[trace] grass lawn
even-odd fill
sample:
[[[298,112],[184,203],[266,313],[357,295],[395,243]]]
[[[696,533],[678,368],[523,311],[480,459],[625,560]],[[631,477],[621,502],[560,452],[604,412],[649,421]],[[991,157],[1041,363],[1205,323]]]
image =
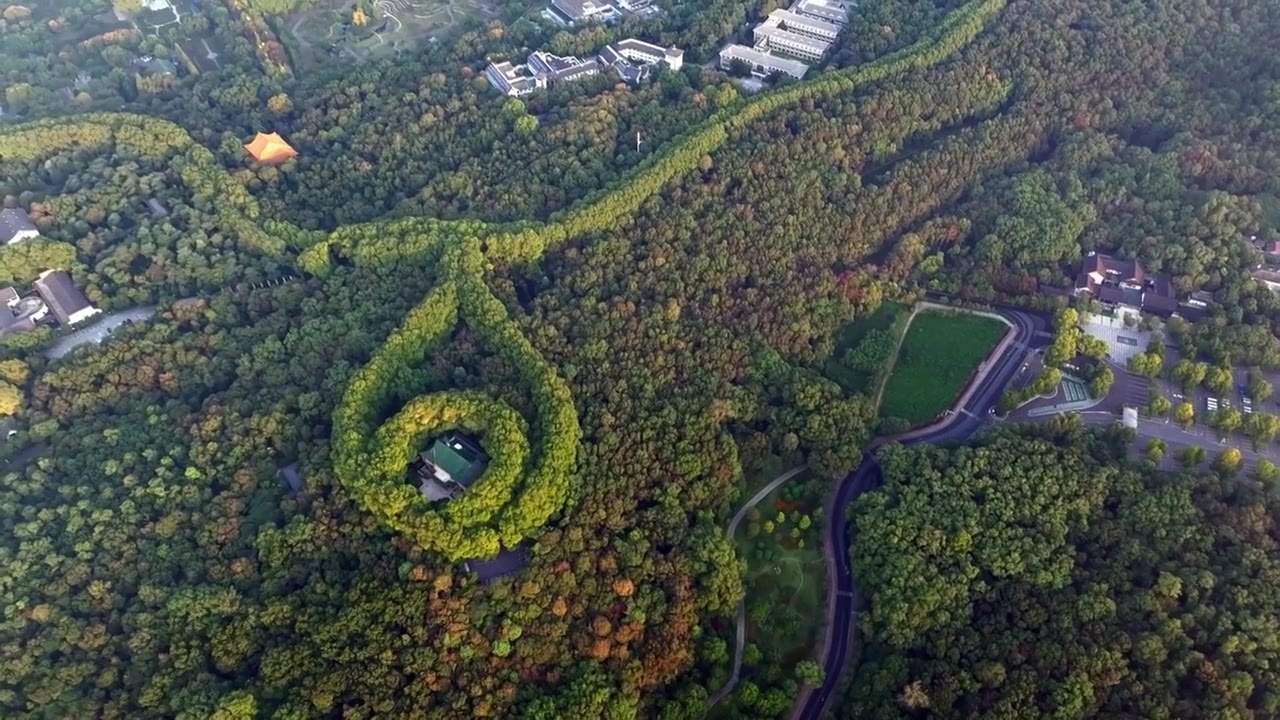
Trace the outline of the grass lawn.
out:
[[[874,389],[869,387],[876,375],[843,365],[840,361],[848,351],[854,348],[873,330],[889,331],[897,319],[909,312],[909,307],[898,303],[884,302],[871,314],[845,326],[837,337],[834,350],[831,357],[823,368],[823,375],[840,385],[847,394],[869,393]]]
[[[975,315],[924,312],[917,315],[908,328],[895,365],[886,386],[880,413],[882,417],[900,417],[915,425],[931,420],[948,408],[961,392],[972,375],[993,349],[1007,330],[1007,326],[995,320]]]
[[[821,501],[812,488],[822,483],[809,483],[807,473],[789,481],[760,502],[739,529],[735,541],[739,555],[747,560],[746,589],[748,643],[758,646],[762,664],[780,666],[788,671],[796,662],[811,657],[824,614],[825,596],[825,566],[822,555],[821,519],[813,514],[821,508]]]

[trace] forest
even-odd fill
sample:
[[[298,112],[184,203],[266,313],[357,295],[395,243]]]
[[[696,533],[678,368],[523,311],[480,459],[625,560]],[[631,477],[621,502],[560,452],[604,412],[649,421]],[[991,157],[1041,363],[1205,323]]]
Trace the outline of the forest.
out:
[[[1064,424],[1031,431],[1003,431],[962,449],[888,447],[880,452],[884,489],[864,497],[851,511],[860,540],[853,549],[855,567],[870,599],[866,652],[840,718],[950,717],[1271,717],[1280,712],[1280,681],[1275,671],[1280,642],[1276,521],[1280,516],[1280,501],[1228,471],[1171,474],[1127,463],[1124,440]]]
[[[968,299],[1050,305],[1089,248],[1133,256],[1173,274],[1180,294],[1207,289],[1215,304],[1183,333],[1202,361],[1276,365],[1277,300],[1246,272],[1263,259],[1249,237],[1273,237],[1277,60],[1262,52],[1279,17],[1258,3],[1091,0],[959,4],[900,0],[857,17],[834,69],[747,100],[717,73],[692,69],[638,91],[581,86],[582,96],[533,98],[524,109],[488,97],[473,73],[486,52],[513,52],[545,31],[471,32],[402,63],[303,78],[234,71],[189,77],[132,98],[99,89],[86,109],[129,113],[85,117],[39,89],[50,71],[70,84],[81,45],[54,63],[29,58],[59,41],[46,21],[5,27],[6,78],[36,77],[19,121],[66,113],[88,122],[39,122],[1,130],[5,204],[30,209],[46,240],[0,261],[15,279],[39,264],[66,264],[107,307],[159,302],[159,316],[52,363],[32,344],[1,342],[0,354],[31,369],[4,377],[24,394],[18,436],[0,451],[12,464],[0,479],[1,715],[23,717],[701,717],[725,670],[721,630],[744,591],[734,546],[722,530],[759,455],[803,453],[826,480],[855,465],[875,424],[867,399],[821,377],[842,325],[930,288]],[[878,583],[908,574],[935,589],[928,614],[891,591],[872,604],[876,636],[847,706],[879,715],[1010,711],[1187,716],[1274,715],[1263,575],[1270,502],[1215,474],[1167,476],[1112,461],[1117,440],[1064,435],[986,440],[986,447],[885,460],[963,481],[970,465],[1015,480],[995,459],[1015,450],[1037,461],[992,502],[1036,507],[1045,528],[1018,558],[1004,542],[969,542],[927,562],[907,549],[857,560]],[[373,483],[403,443],[446,423],[475,428],[501,455],[468,513],[415,514]],[[1022,657],[1012,619],[985,609],[1015,602],[1040,616],[1096,617],[1075,653],[1090,659],[1063,677],[1045,669],[1053,656]],[[714,3],[665,19],[656,37],[704,53],[754,8]],[[517,575],[486,585],[454,559],[499,542],[528,549],[528,564]],[[297,140],[298,162],[255,168],[238,146],[263,127]],[[972,626],[1009,641],[982,665],[956,669]],[[885,529],[949,518],[893,513],[896,486],[868,495]],[[779,717],[788,709],[762,686],[732,705],[739,717]],[[653,154],[625,157],[634,120],[648,102]],[[481,548],[439,539],[486,516],[499,519]],[[1106,624],[1133,621],[1155,637],[1142,647],[1114,647]],[[1240,622],[1238,638],[1206,623],[1184,596]],[[1147,527],[1190,527],[1187,547],[1150,541]],[[520,111],[539,116],[535,138],[511,144]],[[301,267],[309,276],[278,288],[252,284]],[[940,582],[975,567],[1005,583]],[[974,526],[1012,533],[999,514],[972,512]],[[1147,694],[1124,669],[1130,661],[1162,688]],[[303,486],[291,489],[277,472],[300,460]],[[759,674],[790,688],[795,673],[762,667]],[[1099,607],[1059,592],[1080,583]],[[1096,586],[1122,579],[1151,597]],[[1129,509],[1169,495],[1154,517]],[[556,41],[595,43],[588,27]],[[160,199],[170,215],[156,218],[144,199]]]

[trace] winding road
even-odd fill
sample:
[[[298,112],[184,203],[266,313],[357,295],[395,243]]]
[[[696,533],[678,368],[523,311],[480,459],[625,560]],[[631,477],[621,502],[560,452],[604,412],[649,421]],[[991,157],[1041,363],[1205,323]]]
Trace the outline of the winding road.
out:
[[[822,662],[825,672],[824,684],[801,695],[794,717],[800,720],[817,720],[822,717],[830,698],[841,679],[849,654],[856,614],[857,588],[850,561],[850,534],[847,509],[861,494],[878,486],[881,479],[873,454],[874,444],[857,470],[844,478],[836,490],[828,527],[828,564],[834,571],[834,584],[828,605],[827,641]],[[1019,369],[1028,350],[1048,323],[1045,317],[1014,309],[1001,308],[996,312],[1013,324],[1014,332],[1011,342],[1002,345],[997,357],[982,370],[955,410],[940,422],[921,431],[901,436],[897,441],[903,444],[947,444],[963,441],[971,437],[987,424],[989,408],[995,405],[1008,382]]]

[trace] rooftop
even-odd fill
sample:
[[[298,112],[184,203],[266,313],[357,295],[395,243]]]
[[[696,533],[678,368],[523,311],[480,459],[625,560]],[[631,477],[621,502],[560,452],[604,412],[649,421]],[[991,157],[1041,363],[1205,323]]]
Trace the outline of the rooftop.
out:
[[[443,438],[439,438],[419,456],[425,463],[446,473],[449,479],[466,488],[483,474],[488,458],[474,442],[459,434],[452,434]]]
[[[763,24],[756,27],[754,31],[757,40],[762,36],[768,38],[771,42],[776,40],[782,43],[790,43],[809,48],[817,54],[825,54],[831,46],[830,42],[797,33],[769,24]]]
[[[581,20],[602,14],[617,13],[616,8],[609,3],[596,0],[552,0],[553,6],[571,20]]]
[[[810,67],[802,62],[769,54],[744,45],[731,44],[724,47],[720,52],[721,57],[741,60],[755,66],[761,66],[797,77],[802,77]]]
[[[792,7],[793,11],[838,24],[843,25],[848,21],[848,12],[840,3],[829,4],[821,0],[801,0]]]
[[[806,16],[786,9],[775,9],[769,15],[766,23],[782,24],[784,26],[793,26],[811,29],[835,35],[840,33],[842,28],[838,25],[819,19]]]
[[[20,233],[25,232],[29,233],[38,231],[25,210],[16,208],[6,208],[0,211],[0,242],[7,242],[13,239]]]
[[[62,270],[49,270],[42,273],[33,283],[35,288],[56,318],[63,324],[73,324],[86,316],[86,312],[94,308],[84,294],[73,282],[68,273]]]
[[[265,164],[280,162],[295,157],[297,153],[281,136],[274,132],[270,133],[259,132],[252,141],[244,145],[245,149],[257,162]]]

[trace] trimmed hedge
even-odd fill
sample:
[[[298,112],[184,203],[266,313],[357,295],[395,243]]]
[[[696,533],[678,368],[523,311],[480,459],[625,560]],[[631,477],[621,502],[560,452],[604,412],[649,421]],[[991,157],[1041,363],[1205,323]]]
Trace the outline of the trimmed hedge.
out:
[[[333,446],[337,476],[353,498],[379,521],[424,547],[454,559],[494,555],[502,545],[513,547],[542,526],[567,503],[581,430],[568,385],[520,332],[502,304],[488,290],[482,279],[486,261],[475,239],[449,247],[444,259],[444,281],[410,312],[403,323],[354,376],[334,416]],[[423,355],[447,340],[460,317],[466,321],[484,344],[506,359],[528,385],[538,414],[533,433],[537,447],[533,455],[522,419],[508,406],[475,393],[448,391],[413,398],[400,412],[379,427],[378,422],[400,393],[416,391]],[[437,510],[407,484],[405,473],[416,449],[429,435],[454,428],[478,432],[493,461],[485,475],[465,494]]]
[[[836,71],[726,107],[698,126],[673,139],[609,187],[591,195],[544,224],[526,222],[502,224],[410,218],[342,226],[326,237],[280,221],[260,222],[258,202],[230,177],[210,152],[172,122],[128,114],[94,114],[22,125],[0,134],[0,154],[10,160],[34,162],[50,148],[97,147],[113,142],[119,150],[153,157],[160,151],[177,153],[173,165],[198,200],[247,247],[273,256],[299,249],[298,266],[314,275],[328,271],[337,255],[363,265],[442,265],[443,280],[415,307],[364,367],[355,373],[333,415],[332,445],[336,475],[353,498],[383,524],[452,559],[493,555],[502,544],[511,547],[541,528],[569,499],[581,431],[569,386],[522,333],[484,283],[488,257],[531,262],[568,239],[616,227],[673,180],[693,170],[700,159],[723,145],[736,132],[769,113],[804,99],[837,95],[901,73],[938,63],[974,39],[1007,0],[972,0],[913,45],[868,65]],[[523,419],[506,404],[473,392],[449,391],[414,397],[384,424],[378,422],[399,403],[423,390],[420,365],[426,353],[446,342],[461,315],[485,343],[518,371],[531,392],[538,415],[532,429],[534,452]],[[479,433],[493,463],[468,493],[436,509],[407,483],[406,470],[418,446],[431,435],[455,427]]]

